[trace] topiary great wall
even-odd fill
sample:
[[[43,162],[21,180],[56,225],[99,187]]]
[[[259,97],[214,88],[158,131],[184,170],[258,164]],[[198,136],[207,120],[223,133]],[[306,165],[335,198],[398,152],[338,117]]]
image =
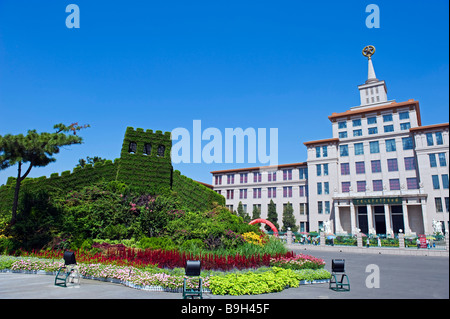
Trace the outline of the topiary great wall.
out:
[[[54,172],[50,177],[26,178],[21,184],[21,196],[28,191],[44,189],[50,192],[55,191],[66,193],[101,181],[108,182],[113,181],[122,182],[131,187],[143,190],[147,193],[156,195],[165,193],[169,191],[175,192],[185,208],[191,211],[203,211],[212,209],[214,205],[225,205],[225,198],[211,189],[183,175],[177,170],[173,170],[171,159],[171,150],[172,144],[170,132],[157,131],[128,127],[125,133],[120,158],[113,161],[109,159],[102,163],[88,164],[83,167],[77,167],[70,171],[64,171],[60,174]],[[15,177],[9,177],[6,185],[0,186],[0,213],[3,217],[10,213],[14,194]]]

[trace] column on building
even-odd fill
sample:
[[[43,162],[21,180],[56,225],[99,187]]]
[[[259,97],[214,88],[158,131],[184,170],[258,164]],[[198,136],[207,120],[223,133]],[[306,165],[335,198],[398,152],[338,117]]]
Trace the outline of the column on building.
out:
[[[374,234],[376,233],[373,225],[373,218],[372,209],[372,205],[368,204],[367,205],[367,212],[368,226],[368,230],[369,234]]]
[[[385,219],[386,229],[386,234],[391,235],[393,234],[393,231],[391,227],[391,216],[390,207],[388,204],[384,204]]]
[[[410,234],[411,232],[411,230],[409,224],[408,208],[407,206],[406,199],[403,199],[402,204],[403,217],[404,225],[405,228],[404,231],[405,234]]]
[[[358,228],[356,224],[355,209],[355,207],[352,201],[350,201],[350,211],[351,229],[352,235],[357,233],[356,229]]]
[[[340,220],[340,213],[339,209],[338,202],[336,199],[334,202],[335,224],[335,232],[336,234],[341,233],[343,232],[342,227]]]

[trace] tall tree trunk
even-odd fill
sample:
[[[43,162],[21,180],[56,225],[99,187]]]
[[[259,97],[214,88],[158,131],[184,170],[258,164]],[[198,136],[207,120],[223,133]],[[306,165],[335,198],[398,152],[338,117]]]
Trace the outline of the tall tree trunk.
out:
[[[11,224],[14,225],[16,221],[17,215],[18,198],[20,189],[21,177],[21,170],[22,162],[19,162],[18,165],[18,173],[17,177],[16,182],[14,197],[13,205],[12,209],[12,213]]]
[[[15,189],[13,205],[12,209],[12,213],[11,224],[14,225],[16,221],[17,217],[18,199],[19,199],[20,185],[22,181],[23,180],[27,177],[33,166],[31,162],[29,167],[23,176],[21,176],[21,174],[22,162],[18,162],[18,172]]]

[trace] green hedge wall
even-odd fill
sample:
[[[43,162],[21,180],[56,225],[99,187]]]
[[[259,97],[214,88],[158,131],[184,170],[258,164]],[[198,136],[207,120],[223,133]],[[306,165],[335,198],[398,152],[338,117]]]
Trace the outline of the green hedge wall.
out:
[[[21,187],[19,201],[27,191],[32,191],[42,189],[51,192],[67,192],[87,186],[100,181],[112,181],[116,179],[117,168],[120,160],[116,159],[113,164],[112,160],[108,160],[104,163],[97,163],[93,166],[89,164],[82,168],[80,167],[74,168],[73,172],[67,171],[62,172],[61,175],[54,173],[48,179],[44,176],[37,178],[27,178],[21,183]],[[9,177],[6,185],[0,187],[0,214],[3,217],[10,213],[13,201],[16,178]]]
[[[191,211],[203,211],[213,209],[214,203],[225,206],[225,198],[221,195],[217,193],[209,188],[183,175],[176,169],[173,173],[172,190],[176,192],[185,206],[185,208]]]
[[[172,144],[170,132],[163,133],[159,131],[154,132],[151,130],[144,131],[141,127],[135,130],[129,126],[126,130],[121,152],[121,162],[118,169],[117,176],[117,180],[124,182],[131,186],[156,191],[159,189],[170,189],[171,185],[172,166],[171,161],[171,148]],[[144,154],[144,148],[146,144],[151,144],[151,153],[148,155]],[[129,152],[129,147],[132,142],[136,143],[136,151],[134,154]],[[164,156],[158,156],[158,147],[161,146],[165,147]]]
[[[20,196],[29,191],[44,189],[50,192],[68,192],[102,181],[106,182],[115,180],[123,182],[132,187],[140,189],[153,194],[161,194],[170,190],[175,191],[186,209],[192,211],[203,211],[211,209],[216,204],[225,205],[225,198],[205,186],[183,175],[178,171],[173,171],[171,160],[171,150],[172,144],[170,132],[166,132],[147,130],[140,128],[127,127],[121,151],[121,158],[114,161],[108,160],[103,163],[88,164],[83,168],[77,167],[70,171],[64,171],[60,174],[56,173],[51,174],[49,178],[44,177],[34,178],[27,178],[22,182]],[[16,178],[9,177],[6,185],[0,187],[0,216],[5,217],[10,215],[13,199]],[[133,154],[129,152],[129,146],[131,142],[137,143],[136,152]],[[148,156],[144,154],[144,147],[147,143],[151,144],[151,152]],[[165,147],[164,156],[158,156],[158,148],[161,145]]]

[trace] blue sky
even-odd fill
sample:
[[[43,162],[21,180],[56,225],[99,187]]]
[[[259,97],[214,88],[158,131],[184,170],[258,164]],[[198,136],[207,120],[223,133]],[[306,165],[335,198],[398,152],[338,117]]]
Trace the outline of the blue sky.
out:
[[[365,82],[367,75],[367,59],[360,54],[364,45],[373,44],[377,50],[373,60],[377,77],[387,82],[388,98],[399,102],[411,99],[419,100],[423,125],[448,122],[449,84],[449,1],[387,1],[383,0],[309,1],[176,1],[0,0],[0,135],[26,133],[28,129],[51,131],[55,123],[88,123],[92,127],[81,132],[85,143],[64,149],[56,157],[57,161],[44,168],[33,168],[29,177],[48,176],[52,173],[73,169],[80,158],[99,156],[110,159],[119,158],[123,136],[127,126],[166,131],[182,126],[192,132],[193,120],[201,120],[203,129],[213,126],[224,132],[225,128],[278,128],[278,158],[280,164],[306,161],[306,148],[302,142],[331,137],[331,126],[327,117],[333,112],[343,112],[359,103],[358,85]],[[189,164],[173,165],[183,174],[197,180],[212,183],[210,171],[259,165],[251,163],[237,164]],[[72,2],[80,7],[80,29],[67,29],[65,7]],[[366,6],[373,3],[380,7],[380,29],[366,28]],[[0,171],[0,185],[6,182],[7,176],[17,176],[17,167]]]

